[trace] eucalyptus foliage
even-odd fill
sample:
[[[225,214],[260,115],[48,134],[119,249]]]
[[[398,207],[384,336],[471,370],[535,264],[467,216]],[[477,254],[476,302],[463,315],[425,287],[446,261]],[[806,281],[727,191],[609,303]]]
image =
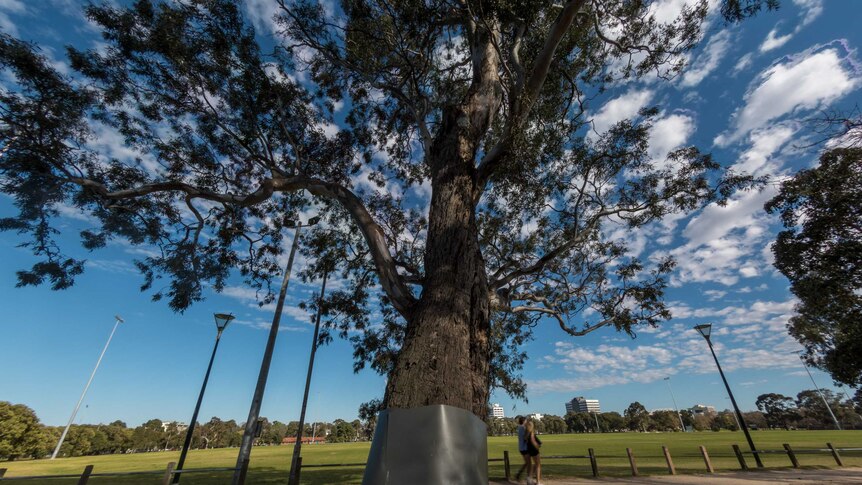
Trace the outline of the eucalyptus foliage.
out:
[[[659,83],[681,72],[687,54],[701,38],[705,22],[736,22],[775,2],[725,0],[718,13],[709,13],[706,0],[685,6],[673,20],[660,19],[652,2],[571,0],[555,6],[546,0],[440,1],[343,1],[340,5],[278,0],[276,46],[265,51],[235,1],[224,0],[137,1],[129,6],[90,5],[85,14],[102,29],[102,49],[67,49],[73,75],[59,74],[35,46],[0,35],[0,65],[16,82],[0,92],[0,190],[14,198],[19,214],[0,220],[0,229],[18,231],[39,262],[18,274],[19,285],[50,284],[55,290],[70,287],[84,262],[65,253],[57,242],[56,219],[68,206],[89,214],[95,224],[80,234],[83,247],[92,251],[118,239],[155,250],[136,262],[144,277],[142,288],[180,312],[204,297],[204,289],[223,290],[234,270],[268,303],[272,281],[279,276],[286,227],[305,211],[316,210],[325,220],[304,239],[303,251],[313,262],[303,275],[307,280],[333,270],[345,284],[320,303],[328,317],[326,339],[335,332],[354,343],[357,370],[367,365],[390,377],[384,402],[401,408],[436,403],[458,405],[483,416],[489,387],[498,385],[517,397],[525,393],[518,373],[526,357],[520,349],[536,325],[550,322],[574,337],[607,327],[635,336],[638,325],[655,325],[671,316],[662,298],[673,260],[648,261],[632,256],[625,242],[607,237],[615,226],[635,231],[674,213],[691,211],[754,183],[748,176],[722,171],[716,160],[692,147],[683,147],[656,161],[648,155],[648,135],[661,110],[652,106],[598,134],[590,122],[591,102],[612,87],[645,77]],[[96,143],[115,129],[136,160],[115,158]],[[337,105],[347,110],[342,128],[333,129]]]

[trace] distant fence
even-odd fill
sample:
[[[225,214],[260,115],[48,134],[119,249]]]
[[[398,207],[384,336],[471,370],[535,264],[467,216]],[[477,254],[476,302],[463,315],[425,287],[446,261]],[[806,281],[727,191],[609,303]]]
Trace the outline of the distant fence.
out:
[[[193,473],[229,471],[234,472],[237,468],[215,468],[175,470],[176,462],[170,462],[165,470],[110,473],[93,473],[94,465],[87,465],[81,474],[27,476],[5,477],[6,468],[0,468],[0,481],[18,481],[41,479],[79,478],[78,485],[86,485],[90,477],[108,476],[117,477],[139,475],[162,475],[162,485],[169,485],[175,475]],[[737,458],[741,470],[750,470],[744,455],[783,454],[787,456],[792,467],[797,468],[801,465],[797,455],[808,454],[831,454],[838,466],[844,466],[841,452],[861,452],[862,448],[836,448],[830,443],[826,443],[826,448],[801,449],[795,450],[786,442],[781,450],[768,450],[742,451],[736,443],[731,446],[734,455],[720,455],[724,457],[733,456]],[[588,448],[586,455],[542,455],[543,460],[588,460],[593,477],[600,477],[599,459],[628,459],[632,476],[639,476],[636,456],[631,448],[626,448],[626,455],[597,455],[593,448]],[[317,464],[303,464],[300,456],[297,461],[297,479],[304,468],[361,467],[365,467],[367,463]],[[488,463],[503,462],[505,477],[508,481],[511,477],[511,464],[508,451],[504,451],[502,458],[489,458]],[[715,472],[710,455],[705,446],[698,446],[699,455],[704,461],[705,470],[709,473]],[[662,446],[662,455],[670,475],[676,475],[676,469],[670,451],[666,446]],[[247,463],[242,469],[243,476],[247,470]],[[685,455],[689,458],[693,455]]]
[[[232,471],[236,471],[236,468],[212,468],[180,470],[175,470],[176,462],[169,462],[165,470],[128,472],[100,473],[93,473],[94,465],[87,465],[81,474],[48,475],[28,476],[5,477],[6,468],[0,468],[0,482],[46,479],[79,478],[77,485],[86,485],[91,477],[118,477],[148,475],[162,476],[162,485],[169,485],[175,475],[184,474],[209,472]]]

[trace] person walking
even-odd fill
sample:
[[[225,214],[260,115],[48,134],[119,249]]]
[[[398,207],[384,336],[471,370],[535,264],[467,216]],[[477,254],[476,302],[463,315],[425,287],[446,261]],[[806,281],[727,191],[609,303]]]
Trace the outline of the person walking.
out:
[[[526,471],[527,480],[528,482],[531,475],[530,471],[530,458],[527,449],[526,433],[524,423],[526,419],[522,416],[518,416],[517,419],[518,425],[517,429],[518,441],[518,449],[524,461],[524,463],[516,475],[516,481],[520,482],[521,475]]]
[[[535,485],[541,485],[541,467],[540,452],[541,442],[536,435],[534,422],[528,420],[525,424],[525,437],[527,445],[527,453],[531,462],[530,468],[535,474]],[[528,471],[527,483],[530,484],[530,475]]]

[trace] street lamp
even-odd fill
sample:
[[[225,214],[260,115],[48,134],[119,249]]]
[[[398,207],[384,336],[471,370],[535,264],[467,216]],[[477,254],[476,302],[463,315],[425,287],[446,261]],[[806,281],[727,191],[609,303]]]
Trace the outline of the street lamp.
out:
[[[85,396],[94,378],[96,372],[99,367],[101,362],[119,324],[125,321],[119,316],[115,314],[115,324],[103,349],[79,399],[63,432],[51,456],[52,461],[58,454],[66,436],[73,422]]]
[[[800,351],[796,352],[815,388],[820,396],[834,423],[837,429],[838,430],[842,430],[838,420],[833,412],[820,387],[816,383]]]
[[[737,418],[746,438],[750,448],[754,456],[757,466],[762,468],[763,464],[758,452],[756,449],[747,426],[737,404],[718,360],[710,338],[712,324],[702,324],[694,327],[706,340],[710,349],[733,406]]]
[[[304,423],[311,379],[317,346],[322,309],[322,303],[319,303],[315,320],[315,326],[304,392],[296,440],[291,461],[291,466],[289,476],[288,485],[298,485],[297,464],[301,451],[301,442],[304,429]],[[328,276],[328,271],[325,271],[323,277],[320,296],[320,302],[324,297],[326,284]]]
[[[244,485],[252,446],[256,431],[261,406],[272,358],[276,338],[278,334],[279,325],[296,251],[299,244],[301,229],[319,223],[320,217],[313,217],[305,224],[289,221],[285,227],[295,227],[294,237],[284,277],[280,290],[272,323],[267,341],[263,358],[261,365],[257,382],[243,436],[231,485]]]
[[[675,410],[678,416],[680,423],[682,427],[682,431],[685,432],[686,428],[684,424],[683,419],[680,412],[676,402],[675,397],[672,390],[670,382],[670,377],[665,377],[664,380],[666,382],[671,395]]]
[[[187,433],[172,482],[175,484],[180,482],[181,474],[188,451],[190,447],[198,415],[210,374],[222,333],[228,325],[235,317],[231,314],[215,313],[214,317],[217,330],[217,334],[211,357],[191,420],[187,429]]]

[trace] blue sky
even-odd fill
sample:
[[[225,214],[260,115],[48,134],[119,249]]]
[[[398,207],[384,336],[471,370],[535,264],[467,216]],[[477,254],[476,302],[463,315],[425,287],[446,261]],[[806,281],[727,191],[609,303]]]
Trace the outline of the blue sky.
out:
[[[635,399],[650,409],[673,406],[663,378],[669,375],[680,407],[702,402],[722,409],[730,406],[705,343],[690,327],[713,321],[715,346],[741,407],[753,410],[756,396],[767,391],[793,395],[812,386],[797,357],[791,353],[800,348],[784,329],[795,305],[786,279],[772,268],[769,246],[780,226],[761,209],[776,189],[772,185],[762,192],[735,194],[726,208],[711,206],[682,218],[669,218],[635,233],[609,225],[606,236],[625,239],[640,256],[671,254],[680,262],[667,295],[675,317],[657,329],[641,330],[635,340],[606,329],[577,339],[564,335],[553,321],[540,325],[527,349],[530,358],[524,370],[530,404],[496,393],[491,401],[501,403],[508,414],[531,412],[564,414],[564,402],[578,395],[601,400],[603,410],[621,411]],[[29,267],[33,260],[14,233],[0,233],[0,395],[0,399],[33,407],[45,424],[65,424],[118,314],[124,317],[76,421],[94,423],[121,419],[134,426],[150,418],[188,421],[215,337],[213,312],[233,312],[238,318],[223,337],[200,417],[245,420],[273,309],[256,305],[254,295],[236,281],[222,294],[212,294],[184,314],[176,314],[138,290],[142,280],[130,262],[147,249],[117,243],[89,255],[86,272],[72,289],[56,293],[46,288],[15,288],[15,270]],[[797,149],[810,133],[806,120],[824,108],[851,108],[859,99],[862,71],[858,51],[862,35],[855,24],[862,15],[862,2],[782,1],[782,8],[728,29],[712,21],[685,74],[671,82],[648,79],[616,86],[594,102],[590,114],[598,131],[648,105],[657,105],[663,111],[653,130],[651,144],[656,159],[677,146],[694,145],[711,152],[723,165],[779,178],[816,163],[817,151]],[[308,316],[295,305],[317,287],[293,281],[261,414],[282,421],[297,420],[312,331]],[[354,419],[359,404],[383,394],[384,379],[369,371],[352,373],[352,349],[337,339],[318,351],[308,415],[308,420]],[[40,43],[62,71],[62,45],[93,46],[98,37],[80,14],[79,2],[68,0],[37,2],[0,0],[0,30]],[[273,1],[249,0],[244,8],[265,42],[271,42]],[[85,216],[71,212],[58,221],[68,253],[82,255],[76,234],[89,224]],[[112,154],[124,151],[117,138],[106,132],[100,141]],[[10,199],[0,195],[0,218],[14,214]],[[657,14],[678,12],[679,0],[665,0]],[[832,387],[828,375],[814,372],[819,385]]]

